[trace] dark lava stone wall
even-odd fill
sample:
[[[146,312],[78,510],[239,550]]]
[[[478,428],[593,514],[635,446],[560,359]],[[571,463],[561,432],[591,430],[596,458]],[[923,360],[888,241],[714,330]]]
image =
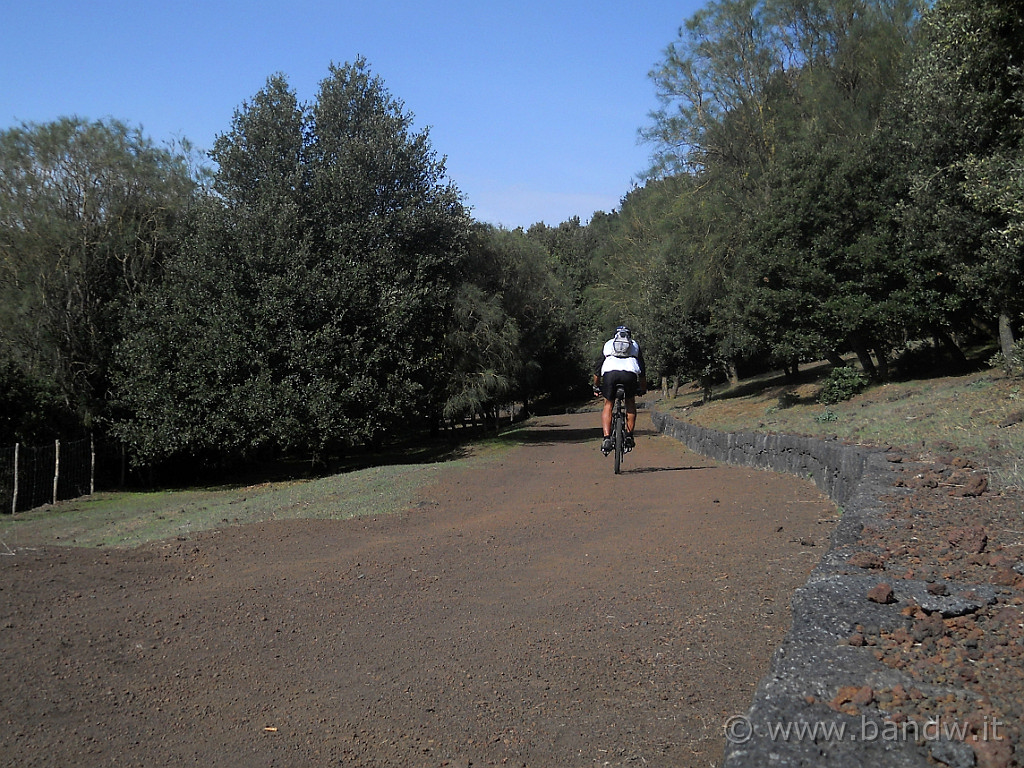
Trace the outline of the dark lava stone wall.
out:
[[[843,444],[838,441],[786,435],[742,432],[738,433],[725,433],[678,420],[670,416],[652,410],[651,416],[656,428],[663,433],[675,438],[697,453],[732,464],[775,470],[810,479],[837,504],[843,505],[854,495],[863,476],[868,456],[872,451]]]

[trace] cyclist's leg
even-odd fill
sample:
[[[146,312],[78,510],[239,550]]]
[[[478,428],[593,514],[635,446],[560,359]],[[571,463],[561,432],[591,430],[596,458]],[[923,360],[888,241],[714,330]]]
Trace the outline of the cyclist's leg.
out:
[[[626,431],[632,435],[637,417],[637,409],[635,397],[631,396],[628,396],[625,401],[626,409]]]
[[[626,443],[627,449],[632,450],[635,444],[633,434],[637,416],[636,395],[639,379],[635,374],[630,374],[628,383],[626,387],[626,395],[625,405],[626,415],[625,424],[627,436],[626,437]]]
[[[615,371],[610,371],[601,377],[601,392],[604,396],[604,409],[601,413],[601,432],[606,438],[611,434],[611,410],[612,402],[615,398],[615,383],[619,374]]]
[[[602,376],[601,385],[601,390],[605,399],[602,412],[602,449],[606,453],[610,451],[610,441],[613,413],[613,404],[617,374],[616,372],[610,372]]]
[[[624,447],[627,452],[632,450],[635,446],[635,442],[633,434],[636,418],[635,398],[627,397],[625,401],[625,409],[626,413],[625,422],[625,430]]]
[[[601,447],[601,451],[606,455],[612,451],[613,447],[611,435],[611,429],[613,405],[612,401],[606,399],[602,413],[602,430],[603,434]]]

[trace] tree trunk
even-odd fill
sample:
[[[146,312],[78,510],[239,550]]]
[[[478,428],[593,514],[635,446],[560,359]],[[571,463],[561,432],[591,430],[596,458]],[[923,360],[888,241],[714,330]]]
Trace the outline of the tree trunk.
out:
[[[712,379],[710,375],[702,375],[700,378],[700,382],[702,389],[702,401],[704,404],[711,402],[713,393],[712,384]]]
[[[881,381],[889,381],[889,364],[884,351],[876,347],[874,350],[878,365],[878,370]]]
[[[835,367],[845,367],[845,362],[835,349],[827,351],[826,358],[831,365]]]
[[[673,385],[672,394],[671,396],[674,400],[678,395],[679,390],[682,382],[682,376],[677,374],[674,378]]]
[[[1015,340],[1011,324],[1010,317],[1004,312],[1000,312],[998,320],[998,326],[1000,349],[1008,365],[1012,358],[1015,344]]]
[[[863,339],[858,338],[851,341],[851,346],[856,354],[865,373],[873,380],[878,380],[878,373],[870,354],[870,351]]]
[[[950,335],[940,328],[935,327],[931,331],[941,346],[945,348],[952,356],[954,360],[954,367],[960,370],[966,370],[969,366],[969,362],[963,352]]]

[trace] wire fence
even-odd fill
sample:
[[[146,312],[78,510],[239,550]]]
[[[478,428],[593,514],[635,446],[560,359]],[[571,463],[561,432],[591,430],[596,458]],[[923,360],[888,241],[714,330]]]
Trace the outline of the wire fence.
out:
[[[94,493],[98,484],[109,488],[112,468],[117,461],[109,447],[101,447],[99,451],[91,438],[69,441],[60,441],[40,446],[19,445],[0,447],[0,513],[14,514],[41,506]]]

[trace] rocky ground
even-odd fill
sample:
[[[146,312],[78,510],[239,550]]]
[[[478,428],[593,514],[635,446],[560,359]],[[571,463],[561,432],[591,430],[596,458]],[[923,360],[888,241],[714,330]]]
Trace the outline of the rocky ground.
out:
[[[880,765],[903,768],[934,766],[1005,768],[1020,765],[1022,703],[1024,699],[1024,600],[1022,498],[1017,489],[990,490],[988,473],[972,460],[959,455],[913,456],[892,448],[871,451],[851,446],[867,458],[858,491],[846,499],[829,548],[793,599],[793,622],[754,698],[749,716],[727,727],[726,767]]]
[[[1005,767],[1018,764],[1024,714],[1024,499],[1015,490],[989,491],[987,475],[968,457],[940,453],[925,462],[905,460],[902,455],[891,454],[900,471],[896,484],[908,492],[886,498],[889,508],[879,525],[865,525],[859,540],[860,549],[846,562],[878,579],[866,598],[881,604],[895,603],[901,581],[924,581],[926,596],[904,600],[899,612],[906,622],[890,628],[856,625],[847,643],[868,648],[881,663],[908,676],[916,685],[898,684],[890,688],[842,688],[828,704],[836,710],[857,715],[864,709],[877,710],[893,723],[946,724],[974,749],[977,765]],[[951,764],[970,764],[969,756],[951,757]]]

